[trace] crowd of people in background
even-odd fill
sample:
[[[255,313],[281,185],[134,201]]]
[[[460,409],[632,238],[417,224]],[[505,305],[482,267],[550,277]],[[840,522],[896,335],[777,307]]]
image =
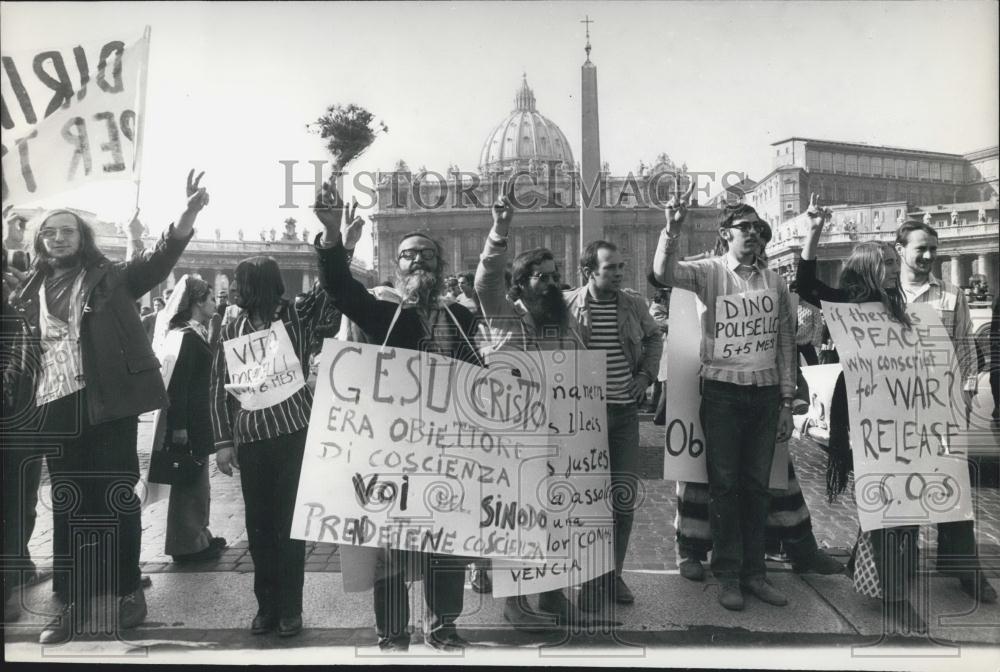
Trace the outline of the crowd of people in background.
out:
[[[662,425],[669,403],[670,380],[660,366],[669,334],[670,295],[675,287],[695,293],[704,308],[700,315],[701,419],[706,441],[708,484],[678,482],[675,548],[683,578],[704,581],[706,561],[719,584],[718,601],[727,610],[742,610],[748,595],[780,608],[789,598],[767,580],[766,557],[785,557],[796,572],[841,573],[845,568],[818,545],[809,511],[790,459],[786,489],[772,490],[768,478],[776,445],[792,437],[794,413],[803,412],[811,399],[799,368],[836,360],[819,302],[880,302],[893,320],[908,326],[906,304],[927,302],[939,312],[960,358],[966,395],[976,394],[977,362],[966,293],[931,273],[938,239],[934,228],[922,222],[904,222],[893,245],[870,242],[856,244],[835,289],[816,278],[816,247],[831,214],[812,199],[808,212],[810,230],[793,283],[766,267],[771,229],[748,204],[724,207],[715,254],[684,260],[677,254],[693,189],[670,199],[649,274],[650,301],[623,286],[625,262],[613,242],[585,241],[577,286],[545,247],[510,254],[508,239],[515,217],[509,183],[492,209],[493,222],[476,271],[447,275],[448,250],[428,234],[416,231],[401,239],[391,277],[369,290],[351,274],[350,260],[365,222],[328,184],[318,193],[314,211],[324,230],[315,239],[319,282],[309,291],[288,299],[277,262],[268,256],[241,260],[226,293],[189,274],[143,312],[135,302],[163,282],[183,253],[209,194],[191,172],[183,211],[151,250],[142,249],[138,216],[127,226],[131,249],[126,261],[111,261],[97,249],[90,226],[70,210],[47,211],[28,224],[29,256],[4,255],[4,337],[4,418],[15,421],[20,450],[4,450],[4,554],[4,580],[7,620],[17,617],[14,590],[34,571],[26,547],[33,525],[42,457],[51,477],[53,502],[71,496],[85,521],[111,518],[111,530],[71,530],[68,509],[55,507],[53,541],[54,589],[64,611],[41,631],[41,643],[65,642],[99,594],[114,595],[118,628],[136,627],[148,615],[139,566],[140,531],[138,415],[165,409],[162,444],[191,457],[193,477],[170,488],[165,552],[179,563],[216,560],[228,543],[210,532],[209,458],[225,476],[240,475],[257,605],[249,630],[292,638],[303,629],[304,542],[289,536],[313,395],[306,382],[260,408],[239,397],[220,344],[265,331],[276,333],[308,378],[328,337],[426,351],[477,365],[489,365],[480,322],[507,348],[601,350],[606,356],[607,433],[614,501],[614,571],[583,584],[575,600],[560,590],[542,593],[534,606],[525,596],[506,599],[503,614],[513,627],[531,632],[601,617],[611,605],[631,605],[637,600],[622,576],[638,493],[639,413],[645,409]],[[426,641],[438,649],[459,649],[467,645],[455,629],[471,564],[473,590],[490,593],[490,562],[455,555],[380,549],[372,598],[375,625],[382,650],[406,650],[411,639],[407,581],[421,576],[428,610]],[[917,527],[896,527],[869,533],[888,613],[918,631],[927,628],[906,598],[914,575]],[[715,334],[717,299],[734,295],[766,297],[779,330],[774,350],[722,356]],[[981,602],[997,601],[978,564],[973,521],[938,525],[938,569],[958,578],[958,588]],[[830,466],[827,481],[831,501],[849,486],[852,461],[845,387],[841,376],[829,408]],[[116,558],[110,587],[85,574],[93,556]],[[168,384],[160,375],[165,343],[171,336],[179,343]],[[998,302],[993,300],[992,393],[997,399]],[[986,290],[978,284],[970,292],[978,301]]]

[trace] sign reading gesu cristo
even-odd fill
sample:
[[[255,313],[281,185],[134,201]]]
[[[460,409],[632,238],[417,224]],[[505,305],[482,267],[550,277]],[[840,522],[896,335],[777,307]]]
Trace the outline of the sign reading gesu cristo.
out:
[[[905,307],[913,326],[906,326],[892,319],[881,303],[842,304],[823,302],[824,316],[839,351],[846,387],[859,521],[864,531],[895,526],[969,520],[973,518],[969,473],[965,453],[956,446],[964,427],[962,378],[951,341],[932,305],[910,304]]]
[[[480,367],[427,352],[329,340],[324,343],[293,520],[292,537],[306,540],[468,556],[503,558],[544,563],[551,547],[565,550],[569,533],[564,525],[554,525],[547,487],[549,457],[554,457],[545,368],[541,361],[518,367]]]

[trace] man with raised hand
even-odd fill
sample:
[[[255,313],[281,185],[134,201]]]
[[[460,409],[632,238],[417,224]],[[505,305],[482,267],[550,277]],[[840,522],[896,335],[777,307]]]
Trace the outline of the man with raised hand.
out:
[[[166,407],[168,399],[155,356],[135,309],[135,301],[166,279],[193,235],[194,220],[210,198],[192,170],[187,179],[187,203],[179,219],[165,231],[153,249],[132,253],[127,261],[112,262],[97,248],[93,228],[70,209],[44,212],[33,220],[35,264],[9,302],[24,323],[17,346],[28,356],[13,358],[4,374],[4,389],[20,392],[15,408],[37,407],[43,412],[37,441],[47,449],[46,460],[52,483],[53,500],[74,499],[73,507],[57,507],[53,512],[53,556],[69,561],[69,569],[54,571],[53,589],[63,606],[57,618],[44,627],[38,640],[45,645],[68,641],[103,589],[117,597],[116,631],[141,624],[147,613],[139,566],[141,538],[140,502],[133,491],[139,478],[137,427],[139,414]],[[128,227],[129,247],[141,247],[142,224],[134,216]],[[94,557],[113,560],[109,567],[101,566],[101,576],[109,569],[112,586],[101,586],[96,566],[87,561]]]
[[[337,192],[325,185],[317,197],[315,212],[324,229],[317,245],[321,260],[321,283],[343,315],[355,323],[369,343],[384,343],[388,346],[429,352],[472,363],[481,363],[472,342],[475,337],[475,319],[466,307],[443,301],[445,255],[440,243],[425,234],[415,232],[404,236],[398,247],[394,282],[396,291],[403,297],[401,303],[377,299],[350,273],[349,258],[360,235],[363,220],[348,212]],[[412,561],[423,568],[424,595],[430,615],[426,640],[431,647],[447,650],[464,648],[467,644],[457,633],[454,623],[463,609],[465,569],[470,559],[453,555],[382,549],[374,587],[374,606],[379,645],[384,650],[407,650],[409,645],[409,604],[404,568]],[[347,217],[342,237],[342,218]]]
[[[963,400],[966,412],[977,390],[977,358],[968,303],[962,289],[934,276],[932,268],[937,255],[938,237],[936,230],[928,224],[913,220],[905,221],[897,230],[895,248],[901,259],[900,285],[908,303],[924,303],[932,305],[939,316],[953,344],[962,376]],[[959,578],[961,590],[981,603],[996,603],[997,593],[984,576],[978,559],[974,520],[938,523],[938,547],[937,570]],[[972,477],[971,481],[974,485],[978,479]]]
[[[719,236],[729,244],[726,255],[694,261],[678,261],[677,246],[694,185],[680,199],[673,195],[665,209],[666,223],[656,247],[652,275],[657,285],[687,289],[698,296],[702,333],[700,350],[702,397],[700,416],[705,433],[709,489],[709,507],[713,548],[711,568],[722,586],[718,602],[731,611],[744,609],[743,588],[767,603],[779,606],[787,605],[787,598],[766,581],[765,530],[769,501],[768,483],[775,443],[789,439],[792,428],[792,403],[795,391],[795,350],[794,323],[787,284],[779,275],[767,269],[761,258],[769,226],[758,218],[756,211],[745,203],[726,207],[719,228]],[[755,336],[740,334],[757,329]]]
[[[615,547],[615,571],[586,583],[581,591],[579,606],[586,611],[598,611],[606,599],[625,605],[634,603],[634,596],[622,578],[622,570],[627,551],[638,494],[638,477],[639,437],[638,406],[649,384],[656,380],[662,353],[661,331],[649,312],[645,301],[639,294],[622,289],[624,263],[616,245],[600,239],[589,243],[581,254],[580,265],[585,284],[581,287],[563,292],[570,326],[581,338],[588,350],[605,350],[607,370],[606,381],[607,431],[610,461]]]
[[[515,257],[512,266],[512,285],[508,293],[505,277],[508,255],[508,239],[514,211],[514,181],[503,185],[503,193],[492,208],[493,225],[488,235],[475,276],[475,287],[489,331],[491,348],[509,348],[521,351],[583,349],[583,341],[570,325],[560,286],[561,277],[552,252],[544,247],[525,251]],[[553,615],[559,624],[580,623],[584,620],[559,589],[540,593],[538,603],[541,614],[535,612],[528,603],[526,596],[508,597],[505,603],[504,618],[518,629],[530,632],[547,631],[553,626]]]

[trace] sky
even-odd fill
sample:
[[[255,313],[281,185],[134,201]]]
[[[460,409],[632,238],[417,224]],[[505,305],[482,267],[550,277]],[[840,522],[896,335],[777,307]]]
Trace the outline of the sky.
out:
[[[560,126],[580,159],[580,67],[584,60],[584,16],[591,17],[592,60],[598,68],[601,153],[615,174],[623,174],[663,153],[697,171],[741,170],[758,179],[771,170],[771,143],[794,135],[960,153],[999,143],[997,2],[953,2],[857,2],[427,3],[0,3],[0,38],[5,52],[63,46],[110,35],[139,36],[148,24],[152,33],[140,207],[143,220],[155,232],[183,210],[184,179],[190,167],[203,170],[212,201],[199,218],[199,237],[210,238],[215,227],[232,239],[241,227],[250,239],[292,216],[315,232],[319,227],[307,205],[311,198],[308,186],[295,189],[296,208],[284,210],[284,159],[303,162],[295,179],[310,179],[308,161],[328,159],[320,139],[305,129],[330,104],[360,103],[390,127],[353,166],[354,170],[391,170],[398,159],[443,173],[449,164],[475,170],[484,138],[512,109],[523,72],[534,91],[539,111]],[[124,182],[77,190],[45,204],[81,206],[115,222],[128,218],[136,199],[135,184]],[[367,235],[358,256],[370,258]]]

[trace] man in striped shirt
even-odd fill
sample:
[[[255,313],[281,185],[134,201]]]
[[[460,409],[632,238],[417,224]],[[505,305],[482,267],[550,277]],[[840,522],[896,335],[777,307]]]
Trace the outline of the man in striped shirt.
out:
[[[666,208],[667,225],[661,233],[654,259],[653,276],[658,285],[684,288],[697,294],[702,330],[700,353],[702,388],[700,415],[706,438],[710,514],[713,548],[711,568],[721,584],[719,603],[729,610],[740,610],[744,607],[743,588],[776,607],[787,604],[787,598],[766,581],[765,530],[769,501],[768,481],[775,444],[788,439],[791,433],[792,405],[795,389],[795,334],[788,287],[779,275],[767,269],[760,259],[771,231],[751,207],[744,204],[726,207],[718,236],[729,245],[727,254],[696,261],[678,261],[676,244],[692,190],[682,198],[672,197]]]
[[[932,305],[939,316],[954,346],[963,383],[962,388],[964,405],[967,409],[977,391],[977,358],[968,303],[962,289],[935,277],[931,270],[937,254],[938,236],[935,228],[921,222],[907,220],[897,230],[895,247],[901,258],[900,285],[908,303],[926,303]],[[977,555],[974,520],[938,524],[938,549],[937,570],[951,574],[958,578],[963,592],[983,603],[996,603],[997,593],[984,577]],[[971,482],[976,483],[975,473],[970,472]]]
[[[607,370],[606,389],[608,436],[614,508],[613,513],[615,533],[615,572],[589,582],[583,588],[579,606],[586,611],[597,611],[606,597],[619,604],[632,604],[635,598],[621,577],[630,535],[637,498],[639,433],[638,405],[648,387],[656,378],[662,353],[661,331],[649,313],[646,303],[637,293],[622,291],[625,264],[616,246],[600,239],[589,244],[582,253],[580,263],[586,285],[563,293],[572,326],[589,348],[606,351]]]

